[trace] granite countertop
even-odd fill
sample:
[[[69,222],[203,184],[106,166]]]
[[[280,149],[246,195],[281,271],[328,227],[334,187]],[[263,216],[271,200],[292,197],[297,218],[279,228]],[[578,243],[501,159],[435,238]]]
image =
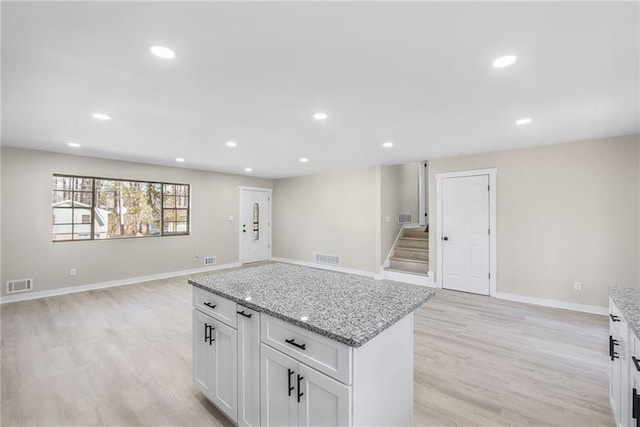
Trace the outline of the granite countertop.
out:
[[[189,280],[190,284],[239,303],[247,307],[270,315],[350,346],[359,347],[419,307],[434,296],[434,292],[427,288],[396,282],[372,279],[366,277],[282,263],[276,263],[227,272],[222,272]]]
[[[609,295],[624,317],[636,336],[636,337],[640,338],[640,289],[634,288],[626,288],[617,286],[609,287]]]

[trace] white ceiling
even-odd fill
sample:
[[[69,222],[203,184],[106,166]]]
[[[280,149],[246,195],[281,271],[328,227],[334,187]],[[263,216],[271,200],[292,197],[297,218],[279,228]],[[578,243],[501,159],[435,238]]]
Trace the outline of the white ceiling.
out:
[[[191,168],[244,174],[244,167],[253,167],[253,175],[275,178],[308,174],[336,168],[402,163],[445,156],[635,133],[640,132],[639,2],[392,3],[210,2],[6,2],[2,2],[2,143],[6,145]],[[148,46],[158,43],[175,49],[176,59],[169,61],[150,56]],[[506,54],[518,55],[518,62],[509,68],[493,69],[492,60]],[[90,117],[96,111],[114,117],[105,123]],[[330,117],[324,122],[314,121],[311,115],[324,110]],[[531,116],[532,124],[516,127],[514,120]],[[235,150],[224,146],[229,139],[239,143]],[[68,148],[67,141],[83,144],[81,149]],[[381,148],[386,140],[395,141],[392,149]],[[301,156],[310,158],[306,165],[297,161]],[[175,157],[187,159],[178,165]]]

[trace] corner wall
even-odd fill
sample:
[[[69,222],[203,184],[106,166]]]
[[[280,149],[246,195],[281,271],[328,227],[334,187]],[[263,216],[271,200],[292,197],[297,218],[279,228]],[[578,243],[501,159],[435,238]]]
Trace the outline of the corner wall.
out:
[[[640,255],[640,144],[636,135],[598,140],[585,141],[464,156],[429,160],[429,205],[431,229],[436,230],[436,214],[435,173],[490,168],[497,168],[497,292],[590,305],[607,306],[607,286],[614,285],[638,287]],[[436,241],[434,235],[430,242],[431,264],[439,284],[442,279],[436,269]],[[574,281],[582,282],[582,292],[574,291]]]
[[[273,180],[233,175],[52,153],[7,147],[1,147],[2,205],[1,293],[4,297],[6,280],[26,278],[34,278],[34,291],[45,291],[80,285],[99,283],[204,267],[203,260],[205,256],[217,256],[217,265],[238,262],[238,242],[239,186],[273,187]],[[191,234],[187,236],[173,236],[94,241],[52,242],[51,179],[54,173],[185,183],[191,184]],[[77,276],[69,277],[69,268],[76,268]],[[198,261],[193,260],[195,252],[200,256]],[[230,215],[234,217],[233,221],[227,220]]]

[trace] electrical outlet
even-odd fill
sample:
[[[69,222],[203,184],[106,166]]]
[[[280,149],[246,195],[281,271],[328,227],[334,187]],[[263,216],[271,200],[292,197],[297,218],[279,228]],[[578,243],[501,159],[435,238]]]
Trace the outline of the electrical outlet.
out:
[[[385,218],[385,222],[389,223],[391,220],[390,216],[386,216]]]
[[[193,260],[196,261],[200,260],[199,259],[199,254],[196,252],[194,255],[194,256]]]
[[[234,217],[230,215],[229,217],[228,215],[228,221],[233,221],[234,219]]]
[[[69,275],[72,276],[76,276],[76,268],[71,268],[69,271]]]
[[[582,289],[582,283],[580,282],[574,282],[574,290],[579,291],[583,290]]]

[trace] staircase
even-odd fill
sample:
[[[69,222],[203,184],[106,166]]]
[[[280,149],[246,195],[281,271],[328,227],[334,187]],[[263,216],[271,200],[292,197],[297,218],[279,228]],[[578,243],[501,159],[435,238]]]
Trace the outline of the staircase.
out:
[[[417,275],[423,276],[427,276],[429,269],[429,233],[424,231],[424,227],[418,227],[416,228],[404,228],[401,235],[396,244],[393,254],[389,259],[390,263],[389,267],[385,268],[386,271]]]

